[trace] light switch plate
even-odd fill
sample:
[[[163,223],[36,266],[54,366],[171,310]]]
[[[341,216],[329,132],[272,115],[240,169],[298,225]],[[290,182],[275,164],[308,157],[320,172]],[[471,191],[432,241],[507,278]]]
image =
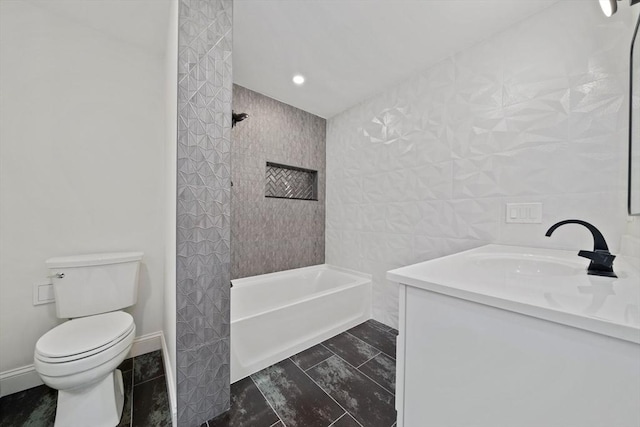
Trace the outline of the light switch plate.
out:
[[[542,222],[542,203],[506,203],[505,219],[506,223],[534,224],[538,224]]]
[[[39,305],[51,303],[55,301],[53,286],[51,283],[36,283],[33,287],[33,305]]]

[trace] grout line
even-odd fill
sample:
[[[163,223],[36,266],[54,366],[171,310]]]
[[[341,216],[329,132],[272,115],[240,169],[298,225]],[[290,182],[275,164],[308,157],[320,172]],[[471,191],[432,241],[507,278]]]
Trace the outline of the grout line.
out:
[[[345,359],[325,346],[322,346],[326,348],[336,356],[345,362],[371,381],[395,397],[395,393],[389,390],[367,375],[359,369],[359,368],[365,364],[369,361],[381,354],[383,354],[391,358],[395,361],[397,360],[395,358],[388,355],[381,350],[347,331],[345,332],[352,336],[356,339],[364,343],[377,350],[379,353],[374,356],[370,359],[358,366],[355,366]],[[327,360],[326,358],[323,362]]]
[[[341,408],[346,412],[344,413],[348,413],[348,411],[339,403],[325,390],[308,374],[304,371],[300,369],[300,371],[304,373],[314,384]],[[364,427],[361,423],[359,423],[357,419],[354,417],[352,417],[356,422],[359,426]]]
[[[386,330],[379,327],[374,324],[375,323],[370,323],[368,322],[370,321],[366,321],[363,323],[369,323],[369,324],[371,327],[375,328],[384,332],[388,332],[391,331],[392,327],[381,322],[375,321],[378,323],[376,324],[382,325],[387,328]],[[371,319],[369,320],[373,320],[375,319]]]
[[[395,394],[396,393],[392,392],[364,373],[358,369],[356,368],[357,371],[377,385],[389,393],[395,398]]]
[[[384,351],[372,344],[348,332],[345,332],[348,334],[360,341],[382,353],[388,356],[393,358],[395,361],[395,357],[390,356],[384,352]]]
[[[330,424],[328,427],[331,427],[335,425],[335,423],[341,419],[346,415],[347,415],[347,412],[344,413]]]
[[[250,379],[258,390],[262,396],[274,413],[278,418],[279,421],[283,423],[281,424],[286,427],[286,425],[280,416],[271,403],[267,398],[260,388],[257,383],[252,377],[253,376],[249,376]],[[277,422],[273,423],[277,425]],[[296,366],[294,362],[294,366],[298,367]]]
[[[308,368],[303,370],[305,372],[309,370],[314,368],[320,364],[324,362],[334,355],[336,354],[331,354],[331,355],[319,362]],[[303,369],[298,366],[301,370]]]
[[[274,422],[270,427],[276,426],[278,423],[282,423],[282,422],[279,418],[278,421]]]
[[[348,365],[351,367],[352,367],[360,372],[357,367],[338,354],[337,353],[333,354],[343,361]],[[380,354],[381,353],[379,349],[375,349],[379,352],[376,356]],[[328,360],[327,358],[325,361]]]
[[[134,374],[133,365],[133,360],[132,362],[131,383],[131,392],[130,401],[131,399],[130,406],[130,422],[129,427],[133,427],[134,413],[134,378],[135,378]]]
[[[136,383],[134,381],[133,386],[136,386],[147,383],[151,381],[156,380],[160,378],[165,376],[164,374],[153,378],[149,379]]]
[[[326,340],[319,344],[331,353],[335,355],[335,351],[334,353],[330,348],[323,344],[328,340]]]
[[[382,353],[386,355],[394,360],[396,360],[396,357],[390,355],[385,352],[374,345],[373,345],[362,339],[352,334],[347,331],[346,333],[359,340],[363,342],[369,346],[374,348]]]
[[[367,375],[355,366],[339,355],[337,353],[335,356],[342,360],[348,365],[353,368],[367,378],[380,387],[384,390],[391,394],[395,397],[395,393],[389,390]],[[378,355],[381,354],[385,354],[381,351]]]
[[[356,367],[356,369],[358,369],[362,366],[381,354],[382,354],[382,351],[376,348],[376,350],[378,350],[378,353],[372,357]]]

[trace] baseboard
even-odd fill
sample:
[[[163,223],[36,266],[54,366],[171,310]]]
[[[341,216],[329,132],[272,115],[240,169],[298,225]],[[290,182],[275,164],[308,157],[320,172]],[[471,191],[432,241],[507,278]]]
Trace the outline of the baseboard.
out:
[[[22,367],[6,371],[0,373],[0,397],[2,397],[34,387],[38,386],[43,384],[33,365],[28,365]]]
[[[170,406],[172,417],[172,422],[173,426],[177,426],[177,401],[175,379],[172,365],[171,360],[169,356],[169,352],[164,335],[162,333],[161,341],[167,388]]]
[[[135,338],[128,356],[126,357],[129,358],[139,356],[148,353],[162,349],[163,332],[161,331],[156,332],[140,336]]]
[[[44,384],[36,372],[33,364],[10,370],[0,372],[0,397],[1,397]],[[164,337],[161,331],[140,336],[135,338],[131,349],[127,358],[139,356],[157,350],[162,350],[165,361],[165,370],[167,373],[167,363],[168,355],[163,345]],[[175,393],[175,387],[169,389],[171,394],[171,390]],[[170,376],[173,378],[173,371]]]

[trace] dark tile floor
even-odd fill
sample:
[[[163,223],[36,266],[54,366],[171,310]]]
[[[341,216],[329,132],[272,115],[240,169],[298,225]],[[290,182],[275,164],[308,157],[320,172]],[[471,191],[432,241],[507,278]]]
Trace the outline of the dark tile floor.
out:
[[[396,330],[373,320],[370,320],[323,342],[231,385],[231,410],[220,417],[210,421],[201,427],[361,427],[393,427],[396,421],[395,401],[395,352]]]
[[[222,416],[202,426],[213,427],[395,427],[396,413],[394,408],[395,390],[395,350],[396,330],[370,319],[362,324],[231,385],[231,410]],[[172,426],[161,352],[157,351],[124,361],[121,365],[125,387],[125,406],[119,427],[159,427]],[[37,427],[52,426],[55,418],[56,392],[44,385],[0,398],[0,427]]]
[[[171,417],[161,352],[156,351],[140,356],[125,360],[119,367],[123,373],[123,377],[125,389],[125,400],[122,418],[118,427],[166,427],[171,426]],[[40,427],[53,426],[55,417],[56,405],[56,391],[44,385],[0,398],[0,427]]]

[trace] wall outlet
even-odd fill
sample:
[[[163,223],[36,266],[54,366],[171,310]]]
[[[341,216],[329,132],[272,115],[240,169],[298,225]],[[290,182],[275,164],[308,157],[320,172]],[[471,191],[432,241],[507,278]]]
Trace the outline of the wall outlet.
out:
[[[506,223],[520,223],[522,224],[527,223],[531,224],[534,223],[538,224],[542,222],[542,203],[506,203]]]
[[[38,284],[34,284],[33,289],[33,305],[39,305],[51,303],[55,301],[53,286],[51,283],[40,283]]]

